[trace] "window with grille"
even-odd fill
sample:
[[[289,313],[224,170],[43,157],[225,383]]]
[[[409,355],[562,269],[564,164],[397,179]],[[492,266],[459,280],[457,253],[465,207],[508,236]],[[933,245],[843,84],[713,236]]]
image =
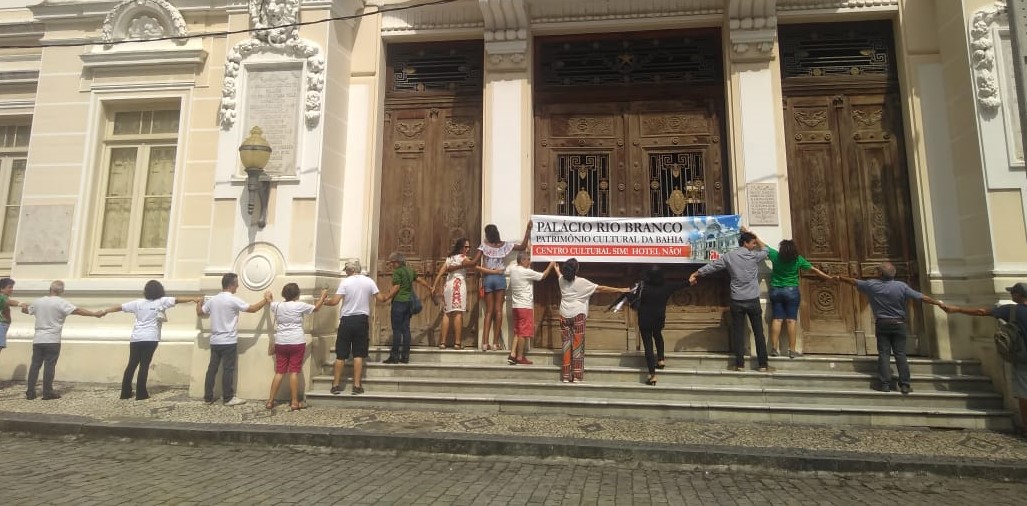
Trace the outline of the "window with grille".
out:
[[[19,119],[4,122],[0,119],[0,202],[4,203],[3,223],[0,229],[0,272],[9,273],[14,252],[21,207],[22,192],[25,176],[31,124],[28,119]]]
[[[136,274],[159,274],[163,272],[170,217],[179,128],[179,110],[174,107],[148,110],[122,110],[109,112],[104,144],[103,171],[99,194],[100,198],[96,254],[92,270],[94,274],[123,274],[127,271]]]
[[[557,156],[559,175],[557,189],[559,197],[560,215],[575,216],[608,217],[609,213],[610,158],[608,154],[588,153],[590,154],[561,154]]]
[[[650,203],[651,215],[661,217],[686,216],[707,216],[706,196],[706,184],[703,153],[699,151],[678,151],[676,152],[652,153],[648,155],[650,178]]]

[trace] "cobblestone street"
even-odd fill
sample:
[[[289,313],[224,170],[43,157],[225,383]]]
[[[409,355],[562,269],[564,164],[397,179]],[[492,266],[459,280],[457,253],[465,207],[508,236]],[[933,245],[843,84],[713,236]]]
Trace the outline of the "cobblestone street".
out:
[[[358,453],[309,448],[274,448],[238,445],[170,445],[146,441],[48,439],[2,434],[0,486],[6,504],[275,504],[286,503],[309,504],[724,504],[953,504],[1021,504],[1027,495],[1027,484],[908,475],[903,476],[811,474],[715,469],[705,471],[689,467],[582,461],[456,457],[450,455]]]

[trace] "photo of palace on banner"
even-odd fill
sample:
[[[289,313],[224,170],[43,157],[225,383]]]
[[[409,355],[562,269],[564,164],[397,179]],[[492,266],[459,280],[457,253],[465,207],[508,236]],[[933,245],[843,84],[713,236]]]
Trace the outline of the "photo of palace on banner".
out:
[[[603,218],[533,215],[532,219],[531,252],[534,261],[563,261],[572,257],[584,262],[679,263],[683,262],[706,263],[737,247],[737,242],[740,232],[740,216],[734,215],[657,218]]]

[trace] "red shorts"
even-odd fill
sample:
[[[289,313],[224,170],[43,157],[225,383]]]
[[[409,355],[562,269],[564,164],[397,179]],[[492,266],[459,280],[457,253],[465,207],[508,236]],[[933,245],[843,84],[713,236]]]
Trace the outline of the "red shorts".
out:
[[[534,333],[534,326],[533,309],[527,308],[513,308],[514,328],[514,334],[519,337],[533,337]]]
[[[277,374],[292,373],[297,373],[301,372],[305,351],[306,344],[299,344],[283,345],[275,344],[275,371]]]

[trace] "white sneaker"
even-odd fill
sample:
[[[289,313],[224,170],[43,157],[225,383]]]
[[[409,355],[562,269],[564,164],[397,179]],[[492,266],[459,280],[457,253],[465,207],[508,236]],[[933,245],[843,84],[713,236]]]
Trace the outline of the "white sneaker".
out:
[[[236,406],[246,404],[247,400],[236,397],[234,397],[228,401],[227,401],[223,404],[226,406]]]

